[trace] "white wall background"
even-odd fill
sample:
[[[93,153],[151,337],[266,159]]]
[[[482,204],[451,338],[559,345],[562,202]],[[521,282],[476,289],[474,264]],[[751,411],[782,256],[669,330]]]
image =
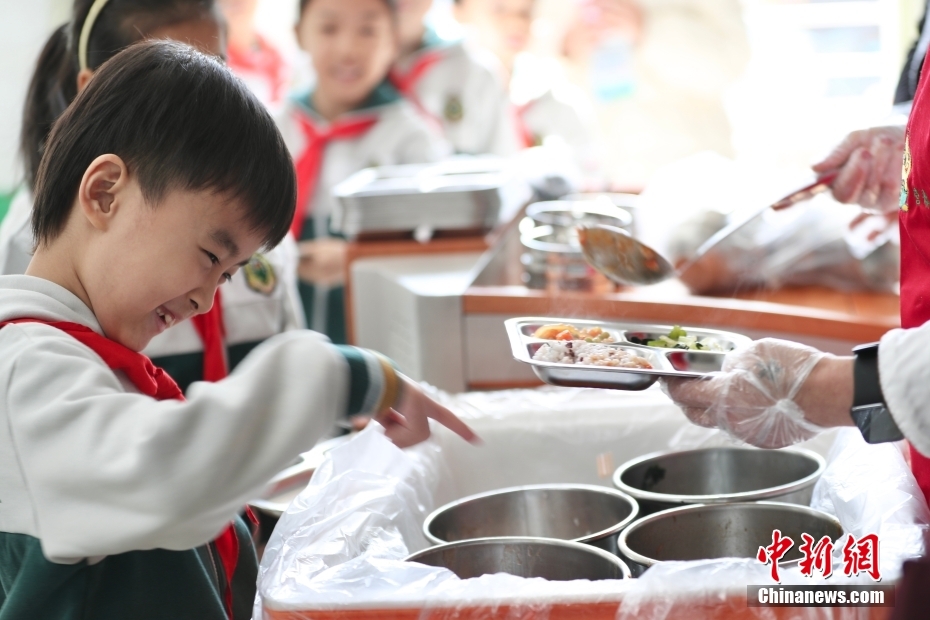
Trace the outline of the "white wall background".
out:
[[[29,80],[37,57],[48,36],[55,27],[66,19],[69,0],[0,0],[0,163],[0,192],[8,191],[22,178],[16,155],[22,106]]]

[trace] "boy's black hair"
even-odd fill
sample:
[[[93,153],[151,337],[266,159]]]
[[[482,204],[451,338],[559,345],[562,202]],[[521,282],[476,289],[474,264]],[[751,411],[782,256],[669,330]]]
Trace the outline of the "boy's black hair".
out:
[[[43,148],[53,123],[77,95],[78,56],[77,41],[94,0],[74,0],[71,20],[54,31],[40,55],[29,88],[24,108],[20,142],[20,149],[24,162],[26,181],[30,188],[34,186]],[[109,0],[92,25],[87,46],[87,67],[94,70],[126,46],[142,39],[147,33],[182,22],[213,14],[215,10],[214,0]]]
[[[296,203],[296,182],[293,164],[281,134],[266,109],[219,60],[200,53],[187,45],[166,41],[149,41],[135,44],[102,65],[87,86],[54,125],[36,178],[33,231],[39,245],[53,241],[64,230],[84,173],[93,160],[102,154],[115,154],[124,160],[131,176],[138,181],[146,201],[154,207],[170,190],[213,190],[242,205],[245,211],[230,216],[243,216],[253,230],[261,233],[266,247],[277,245],[290,228]]]
[[[398,7],[397,6],[397,0],[382,0],[387,6],[392,15],[396,15]],[[299,11],[298,15],[302,16],[304,11],[311,2],[313,0],[299,0]]]

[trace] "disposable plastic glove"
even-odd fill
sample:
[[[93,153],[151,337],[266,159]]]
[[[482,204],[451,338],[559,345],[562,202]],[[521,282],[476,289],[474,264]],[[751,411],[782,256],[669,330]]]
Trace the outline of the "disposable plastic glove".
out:
[[[705,427],[722,429],[745,442],[764,448],[779,448],[809,439],[824,429],[810,421],[795,399],[814,368],[827,354],[801,344],[773,339],[763,339],[727,354],[721,372],[713,373],[703,380],[668,378],[663,380],[663,388],[691,421]]]
[[[884,213],[895,213],[898,207],[905,137],[905,128],[901,126],[885,126],[851,132],[823,161],[813,165],[813,170],[819,174],[835,171],[840,172],[831,187],[834,197],[840,202],[859,205],[867,209],[880,211]]]

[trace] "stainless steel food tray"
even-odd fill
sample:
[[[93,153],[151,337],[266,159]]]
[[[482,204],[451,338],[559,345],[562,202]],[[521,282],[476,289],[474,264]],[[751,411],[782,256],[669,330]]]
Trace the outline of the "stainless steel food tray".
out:
[[[497,223],[513,177],[504,161],[494,158],[451,159],[437,164],[386,166],[361,170],[333,188],[333,195],[336,200],[332,223],[333,229],[351,239],[366,233],[409,232],[425,226],[433,230],[455,230],[490,229]]]
[[[504,321],[514,357],[519,361],[530,365],[537,376],[545,382],[554,385],[573,387],[590,387],[625,390],[644,390],[662,376],[677,377],[698,377],[721,369],[725,353],[651,347],[631,342],[629,338],[653,339],[672,330],[674,326],[642,323],[629,323],[549,317],[519,317]],[[615,342],[604,345],[632,351],[648,360],[654,368],[646,369],[606,367],[548,362],[532,359],[535,352],[548,341],[532,335],[541,325],[565,323],[581,328],[599,327],[611,334]],[[743,335],[724,331],[683,326],[689,335],[714,338],[726,348],[735,348],[750,343],[751,339]]]

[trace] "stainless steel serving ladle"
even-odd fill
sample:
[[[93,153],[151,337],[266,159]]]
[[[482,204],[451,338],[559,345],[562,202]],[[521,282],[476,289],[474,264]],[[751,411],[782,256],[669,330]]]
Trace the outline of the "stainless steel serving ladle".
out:
[[[693,257],[676,269],[670,261],[659,252],[620,228],[601,224],[579,227],[578,236],[585,257],[589,264],[612,281],[622,285],[650,285],[684,274],[715,247],[769,209],[781,210],[808,199],[828,189],[835,178],[836,173],[830,173],[819,178],[814,182],[794,191],[772,204],[768,204],[718,231],[700,246]]]

